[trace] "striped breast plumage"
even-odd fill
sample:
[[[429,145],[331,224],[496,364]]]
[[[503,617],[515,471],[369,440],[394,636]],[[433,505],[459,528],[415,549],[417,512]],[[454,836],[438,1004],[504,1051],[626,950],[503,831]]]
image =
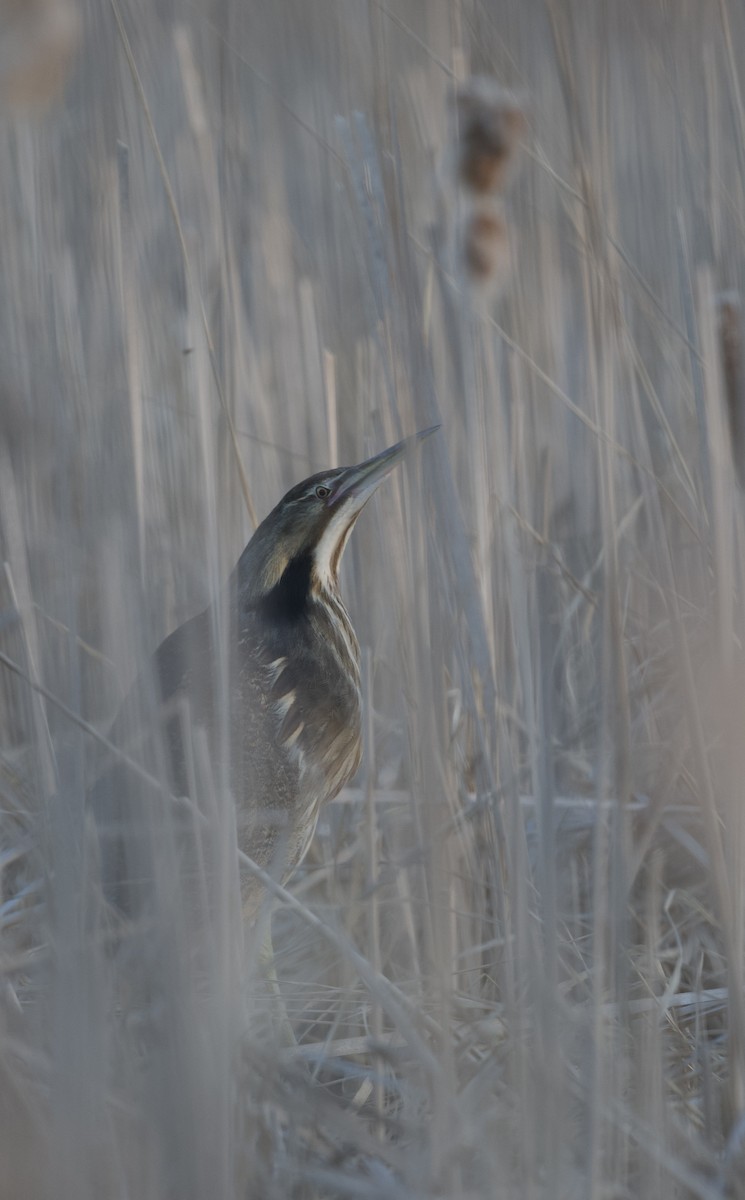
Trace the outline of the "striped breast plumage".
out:
[[[357,770],[361,759],[361,717],[359,645],[339,596],[314,599],[302,621],[289,628],[275,622],[251,619],[239,640],[240,667],[238,681],[241,702],[233,708],[243,723],[234,741],[242,749],[234,765],[239,845],[257,861],[286,878],[301,860],[310,844],[321,806],[336,795]]]

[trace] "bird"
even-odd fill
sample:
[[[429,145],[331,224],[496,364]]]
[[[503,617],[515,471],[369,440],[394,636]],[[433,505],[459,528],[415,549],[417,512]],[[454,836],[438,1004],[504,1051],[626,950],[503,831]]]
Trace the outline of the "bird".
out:
[[[177,798],[194,791],[193,730],[202,730],[212,764],[227,744],[228,780],[235,804],[238,849],[281,883],[285,884],[308,851],[322,806],[335,797],[359,768],[362,753],[361,648],[340,592],[340,563],[352,530],[371,495],[413,447],[440,427],[434,425],[358,464],[319,472],[292,487],[257,528],[240,557],[223,595],[164,639],[126,697],[108,735],[110,743],[140,746],[158,727],[157,751],[145,760],[165,787],[148,787],[126,762],[114,761],[95,783],[90,800],[98,823],[104,892],[114,907],[129,917],[139,912],[158,863],[147,833],[164,790]],[[241,873],[243,917],[250,922],[260,907],[263,891],[255,874]],[[216,631],[221,628],[229,641],[222,661]]]

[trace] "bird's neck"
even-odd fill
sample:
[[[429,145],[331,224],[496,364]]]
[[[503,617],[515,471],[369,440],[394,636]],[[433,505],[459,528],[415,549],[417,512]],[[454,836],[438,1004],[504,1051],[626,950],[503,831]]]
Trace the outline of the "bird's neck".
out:
[[[264,625],[282,629],[306,627],[311,636],[316,636],[331,649],[339,665],[356,686],[360,687],[360,647],[334,575],[326,573],[319,578],[313,553],[309,551],[294,556],[288,563],[277,581],[270,587],[257,593],[255,579],[244,586],[238,578],[240,610],[246,615],[257,614]]]
[[[282,622],[295,622],[307,616],[312,598],[312,584],[313,562],[311,553],[304,553],[290,559],[277,582],[260,596],[255,606],[259,609],[265,618]]]
[[[320,578],[313,550],[303,550],[288,560],[278,574],[274,563],[267,566],[262,563],[240,560],[237,580],[240,605],[243,611],[259,612],[266,619],[281,622],[295,622],[311,616],[317,603],[343,607],[336,577],[327,573]]]
[[[359,691],[361,685],[360,664],[360,645],[339,591],[323,589],[316,603],[316,621],[323,626],[323,637],[332,647],[338,661],[347,676]]]

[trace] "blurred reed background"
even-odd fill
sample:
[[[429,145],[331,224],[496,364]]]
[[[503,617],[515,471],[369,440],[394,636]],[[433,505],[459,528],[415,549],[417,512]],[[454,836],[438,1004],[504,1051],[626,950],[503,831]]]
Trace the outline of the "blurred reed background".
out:
[[[740,329],[745,213],[745,9],[733,0],[145,0],[5,0],[0,9],[0,741],[0,1194],[4,1199],[165,1198],[725,1198],[745,1196],[745,884],[742,437]],[[366,755],[359,778],[324,812],[311,852],[273,913],[279,984],[299,1046],[280,1046],[253,942],[245,950],[231,887],[206,911],[197,882],[166,861],[155,921],[114,944],[100,918],[95,852],[84,809],[109,721],[145,655],[216,592],[259,520],[291,484],[321,467],[355,461],[438,419],[443,431],[373,502],[346,552],[343,589],[366,656]],[[216,783],[210,818],[224,829],[211,869],[234,882],[229,808]],[[506,179],[489,142],[496,126],[515,168]]]

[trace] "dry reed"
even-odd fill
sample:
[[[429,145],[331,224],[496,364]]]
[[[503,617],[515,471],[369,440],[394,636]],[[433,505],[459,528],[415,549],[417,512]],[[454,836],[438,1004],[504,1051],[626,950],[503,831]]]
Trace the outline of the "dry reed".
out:
[[[0,544],[0,1126],[1,1200],[384,1197],[714,1200],[745,1196],[745,832],[741,719],[745,690],[738,316],[716,297],[743,288],[742,13],[731,1],[663,6],[614,0],[320,4],[81,2],[83,40],[63,99],[47,114],[0,113],[0,397]],[[141,763],[129,763],[150,806],[159,867],[156,914],[148,926],[114,929],[102,907],[85,797],[107,745],[107,722],[142,659],[167,632],[215,595],[259,518],[290,483],[327,464],[355,459],[439,419],[440,443],[376,500],[349,548],[344,587],[365,652],[366,760],[360,780],[324,812],[311,853],[287,890],[265,879],[281,990],[299,1047],[279,1047],[256,937],[242,944],[225,762],[210,762],[195,730],[192,769],[203,812],[179,803]],[[468,69],[531,97],[485,175],[490,207],[471,264],[494,275],[495,220],[508,219],[520,244],[500,300],[475,294],[451,257],[453,161],[480,195],[485,176],[448,153],[448,98]],[[504,200],[502,170],[519,128],[526,152]]]

